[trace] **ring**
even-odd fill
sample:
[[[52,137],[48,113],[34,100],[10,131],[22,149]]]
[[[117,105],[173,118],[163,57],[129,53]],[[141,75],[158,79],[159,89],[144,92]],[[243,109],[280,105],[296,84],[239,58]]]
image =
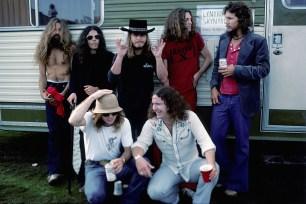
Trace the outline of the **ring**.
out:
[[[140,175],[144,175],[143,174],[142,170],[141,172],[139,172]]]

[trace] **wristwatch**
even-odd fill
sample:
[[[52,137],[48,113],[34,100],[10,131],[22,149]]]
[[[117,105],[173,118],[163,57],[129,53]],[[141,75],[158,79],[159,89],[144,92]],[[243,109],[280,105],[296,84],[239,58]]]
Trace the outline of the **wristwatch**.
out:
[[[138,159],[143,156],[140,155],[138,155],[133,158],[136,160]]]

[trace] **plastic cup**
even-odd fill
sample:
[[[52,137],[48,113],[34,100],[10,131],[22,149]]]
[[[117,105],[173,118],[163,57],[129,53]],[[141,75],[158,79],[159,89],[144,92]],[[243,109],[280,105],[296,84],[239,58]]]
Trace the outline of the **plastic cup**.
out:
[[[107,163],[105,166],[106,175],[107,181],[111,182],[116,180],[116,175],[113,171],[112,169],[112,165],[111,163]]]
[[[200,169],[204,182],[208,183],[206,182],[211,182],[211,179],[210,181],[209,176],[212,170],[213,169],[211,165],[207,164],[200,166]]]
[[[123,191],[122,193],[122,183],[119,179],[119,181],[116,181],[114,184],[114,190],[113,194],[117,196],[118,196],[122,195]]]

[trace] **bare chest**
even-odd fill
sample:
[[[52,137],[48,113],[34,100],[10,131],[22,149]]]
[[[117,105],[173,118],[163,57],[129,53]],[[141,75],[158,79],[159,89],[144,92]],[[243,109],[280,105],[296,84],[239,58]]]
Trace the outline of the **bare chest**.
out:
[[[48,65],[51,66],[58,65],[60,66],[66,64],[64,54],[64,52],[60,50],[54,49],[53,49],[50,54],[48,61]]]

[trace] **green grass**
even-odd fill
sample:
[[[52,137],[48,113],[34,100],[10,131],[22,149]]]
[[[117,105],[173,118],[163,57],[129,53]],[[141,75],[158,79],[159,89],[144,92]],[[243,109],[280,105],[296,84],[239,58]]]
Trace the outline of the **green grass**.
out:
[[[0,203],[78,203],[87,203],[84,194],[78,192],[78,185],[75,179],[72,181],[71,194],[68,194],[68,183],[66,180],[58,186],[54,187],[48,185],[47,180],[47,168],[46,164],[47,156],[47,143],[48,133],[42,133],[21,132],[5,131],[0,130]],[[31,165],[35,163],[39,164],[36,167]]]

